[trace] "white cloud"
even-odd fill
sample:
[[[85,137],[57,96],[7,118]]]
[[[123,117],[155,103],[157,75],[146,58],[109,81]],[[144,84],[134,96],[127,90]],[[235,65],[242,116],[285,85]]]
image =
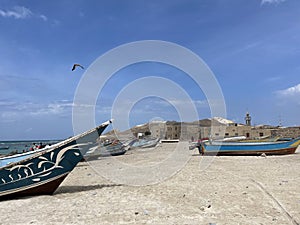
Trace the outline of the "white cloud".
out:
[[[33,17],[36,17],[41,19],[45,21],[49,20],[48,19],[45,15],[41,14],[34,13],[29,9],[23,6],[15,6],[10,10],[4,10],[0,9],[0,16],[7,18],[11,18],[10,17],[17,19],[25,19]]]
[[[9,123],[14,122],[16,121],[17,113],[15,112],[2,112],[1,114],[0,112],[1,123]]]
[[[8,11],[0,10],[0,15],[3,17],[14,17],[16,19],[23,19],[31,17],[33,14],[30,9],[26,8],[22,6],[16,6],[11,10],[6,10]]]
[[[42,14],[38,16],[45,21],[49,20],[48,19],[45,15]]]
[[[38,106],[41,108],[37,108],[38,105],[36,105],[32,111],[31,110],[30,115],[38,116],[39,115],[60,115],[69,114],[71,113],[71,109],[73,105],[73,103],[59,102],[54,102],[56,103],[51,103],[47,105],[41,106],[43,105]]]
[[[298,85],[282,90],[278,91],[279,95],[284,96],[294,96],[299,95],[300,97],[300,82]]]
[[[277,4],[287,1],[285,0],[262,0],[261,3],[261,5],[266,4]]]
[[[42,104],[30,102],[21,103],[19,102],[13,102],[2,100],[0,100],[0,116],[1,122],[9,122],[13,121],[18,120],[27,116],[48,116],[52,115],[59,116],[66,116],[71,115],[72,112],[73,102],[69,101],[59,101],[46,104]]]
[[[259,44],[260,46],[262,42],[260,41],[256,41],[258,42],[249,43],[245,45],[233,52],[233,54],[235,54],[250,50],[254,48],[259,46]]]
[[[270,77],[265,80],[265,82],[269,83],[270,82],[276,82],[281,80],[283,78],[279,76],[272,76],[274,77]]]

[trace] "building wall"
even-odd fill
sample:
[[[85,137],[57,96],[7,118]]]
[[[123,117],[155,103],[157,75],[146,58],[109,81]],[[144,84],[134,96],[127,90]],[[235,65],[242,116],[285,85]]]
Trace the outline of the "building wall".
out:
[[[226,127],[225,128],[225,133],[222,129],[222,127],[219,128],[221,129],[216,128],[214,129],[214,133],[211,133],[211,128],[209,127],[200,128],[201,132],[203,138],[212,136],[213,138],[232,137],[240,136],[244,136],[250,139],[266,136],[271,136],[272,134],[271,129],[259,128],[254,128],[250,126],[228,126]]]
[[[183,123],[181,129],[181,135],[180,140],[188,140],[195,141],[201,138],[200,135],[200,128],[199,124],[185,123]]]
[[[151,134],[152,137],[157,138],[164,139],[166,134],[166,122],[162,122],[158,121],[159,122],[151,122],[149,126],[149,127]]]
[[[171,123],[173,124],[167,124],[166,127],[166,132],[165,139],[180,139],[181,133],[181,127],[180,123],[173,123],[175,124]]]
[[[300,137],[300,127],[290,127],[286,128],[281,128],[273,129],[272,131],[272,135],[276,137],[280,137],[295,138]]]
[[[293,138],[300,137],[300,127],[277,128],[271,127],[254,127],[234,124],[229,126],[214,126],[212,130],[210,126],[201,126],[197,123],[182,123],[173,121],[171,122],[159,122],[151,123],[147,126],[142,128],[135,128],[135,133],[139,132],[143,132],[146,130],[150,130],[152,137],[164,139],[175,139],[184,140],[191,141],[189,140],[195,141],[202,138],[212,137],[215,138],[229,137],[244,136],[250,139],[254,139],[260,137],[268,136],[273,137],[288,137]]]

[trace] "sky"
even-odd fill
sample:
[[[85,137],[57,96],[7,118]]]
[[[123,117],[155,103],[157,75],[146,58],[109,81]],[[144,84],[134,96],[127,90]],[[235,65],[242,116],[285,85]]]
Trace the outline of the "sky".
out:
[[[128,43],[147,40],[156,40],[174,43],[187,49],[199,56],[212,71],[222,92],[226,107],[226,118],[242,124],[247,111],[251,114],[253,125],[266,124],[288,126],[300,126],[300,60],[300,0],[183,0],[154,0],[150,1],[142,0],[107,1],[63,0],[44,1],[28,0],[0,0],[0,140],[49,139],[61,139],[73,135],[73,126],[72,113],[76,92],[83,78],[97,59],[113,49]],[[173,120],[180,121],[177,105],[185,106],[186,102],[177,95],[177,88],[186,91],[197,111],[200,119],[211,118],[211,110],[206,94],[187,73],[175,67],[158,62],[141,62],[124,67],[115,72],[99,91],[95,105],[95,120],[97,124],[112,118],[112,111],[119,110],[123,112],[114,121],[126,117],[129,127],[155,120]],[[127,89],[132,86],[138,96],[147,87],[154,87],[158,90],[163,90],[160,94],[148,96],[129,103],[132,107],[122,111],[121,105],[114,105],[114,101]],[[143,84],[136,88],[139,80],[151,77],[159,77],[174,85],[174,89],[163,86],[164,82]],[[74,63],[79,63],[85,67],[70,71]],[[174,92],[174,100],[169,100],[163,97]],[[113,128],[122,130],[122,126]]]

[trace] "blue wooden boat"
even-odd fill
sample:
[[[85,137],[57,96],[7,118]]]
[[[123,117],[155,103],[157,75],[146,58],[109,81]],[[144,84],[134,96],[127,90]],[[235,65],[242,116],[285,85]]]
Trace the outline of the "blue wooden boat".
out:
[[[297,148],[300,143],[300,138],[289,141],[271,142],[212,142],[206,141],[208,142],[202,142],[198,148],[200,154],[209,155],[209,154],[214,155],[259,155],[263,154],[270,155],[278,155],[291,154],[295,153]]]
[[[82,158],[84,153],[88,151],[89,148],[95,145],[97,139],[108,125],[112,122],[108,121],[95,128],[83,133],[70,138],[64,141],[58,143],[49,148],[22,158],[23,156],[15,158],[8,164],[0,168],[0,199],[4,199],[22,196],[30,195],[53,194],[56,189]]]

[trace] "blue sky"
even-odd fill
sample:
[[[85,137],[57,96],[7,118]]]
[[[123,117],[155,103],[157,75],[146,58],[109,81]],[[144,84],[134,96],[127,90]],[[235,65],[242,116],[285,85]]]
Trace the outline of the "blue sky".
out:
[[[76,1],[58,0],[50,1],[18,0],[1,0],[0,7],[0,140],[33,139],[49,139],[64,138],[72,135],[72,108],[75,91],[85,71],[79,68],[71,72],[72,63],[81,63],[86,69],[100,56],[117,46],[131,42],[145,40],[161,40],[175,43],[187,48],[201,57],[213,72],[224,94],[228,119],[243,123],[246,111],[250,112],[253,124],[265,124],[291,126],[299,126],[300,100],[300,2],[296,0],[202,0],[144,1],[140,0],[122,1]],[[96,121],[100,123],[110,118],[113,101],[123,87],[137,79],[147,76],[161,76],[177,83],[188,92],[197,108],[200,119],[210,117],[210,111],[205,96],[188,76],[177,69],[167,65],[146,62],[124,68],[115,74],[107,83],[98,97],[96,109]],[[180,120],[171,103],[155,97],[147,97],[135,104],[130,113],[130,125],[145,123],[155,118],[167,120]]]

